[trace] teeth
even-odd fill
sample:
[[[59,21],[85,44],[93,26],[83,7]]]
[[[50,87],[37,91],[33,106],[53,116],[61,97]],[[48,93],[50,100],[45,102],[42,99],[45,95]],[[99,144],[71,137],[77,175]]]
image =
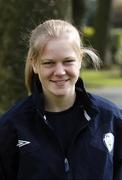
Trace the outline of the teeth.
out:
[[[61,84],[59,83],[64,83],[66,81],[56,81],[56,83]]]
[[[63,81],[56,81],[54,82],[58,85],[64,85],[65,81],[66,80],[61,80]]]

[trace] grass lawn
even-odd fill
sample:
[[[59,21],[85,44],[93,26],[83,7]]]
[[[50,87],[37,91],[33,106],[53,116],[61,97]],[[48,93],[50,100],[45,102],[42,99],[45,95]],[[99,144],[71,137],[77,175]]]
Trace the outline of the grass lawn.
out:
[[[97,71],[89,70],[83,70],[81,74],[81,76],[83,79],[85,83],[85,86],[88,88],[94,88],[109,87],[122,87],[122,77],[120,77],[120,71],[118,70],[101,70]]]

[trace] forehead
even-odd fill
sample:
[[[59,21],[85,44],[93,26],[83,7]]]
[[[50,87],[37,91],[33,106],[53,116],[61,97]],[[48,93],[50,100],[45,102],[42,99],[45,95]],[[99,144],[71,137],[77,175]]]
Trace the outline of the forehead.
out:
[[[55,56],[53,57],[57,56],[55,57],[60,56],[76,56],[76,52],[73,47],[73,42],[72,40],[67,38],[68,39],[64,38],[56,38],[49,40],[46,44],[43,50],[43,52],[41,56],[43,58],[47,57],[51,57]]]

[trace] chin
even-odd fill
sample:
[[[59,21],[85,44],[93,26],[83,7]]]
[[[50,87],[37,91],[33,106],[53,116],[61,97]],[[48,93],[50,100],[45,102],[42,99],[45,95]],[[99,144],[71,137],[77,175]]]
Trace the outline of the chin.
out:
[[[61,97],[59,96],[64,96],[68,95],[68,92],[53,92],[53,95],[59,97],[57,96]]]

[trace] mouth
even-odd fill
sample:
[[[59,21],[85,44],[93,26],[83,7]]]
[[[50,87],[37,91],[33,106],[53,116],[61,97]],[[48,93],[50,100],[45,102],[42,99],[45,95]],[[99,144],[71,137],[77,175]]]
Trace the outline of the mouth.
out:
[[[52,82],[59,86],[63,86],[69,79],[65,79],[67,80],[51,80]]]

